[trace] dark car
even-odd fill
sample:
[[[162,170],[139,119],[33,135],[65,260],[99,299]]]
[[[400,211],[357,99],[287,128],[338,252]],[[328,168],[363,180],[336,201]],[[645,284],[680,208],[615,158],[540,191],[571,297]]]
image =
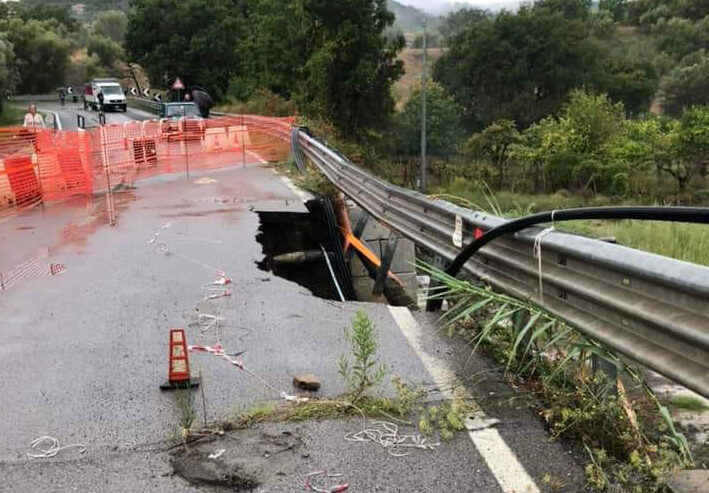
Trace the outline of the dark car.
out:
[[[170,102],[162,104],[162,109],[161,118],[163,119],[162,130],[163,135],[168,141],[191,140],[200,140],[204,134],[204,123],[198,106],[193,102]]]

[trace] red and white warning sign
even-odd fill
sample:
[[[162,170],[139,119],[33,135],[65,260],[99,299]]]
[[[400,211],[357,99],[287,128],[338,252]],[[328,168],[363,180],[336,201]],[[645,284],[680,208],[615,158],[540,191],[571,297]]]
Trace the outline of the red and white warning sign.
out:
[[[183,90],[186,88],[185,87],[183,83],[179,77],[177,77],[173,83],[172,88],[172,90]]]
[[[188,358],[187,347],[184,329],[170,329],[169,358],[169,365],[168,380],[171,385],[176,385],[189,383],[190,379],[189,362]]]

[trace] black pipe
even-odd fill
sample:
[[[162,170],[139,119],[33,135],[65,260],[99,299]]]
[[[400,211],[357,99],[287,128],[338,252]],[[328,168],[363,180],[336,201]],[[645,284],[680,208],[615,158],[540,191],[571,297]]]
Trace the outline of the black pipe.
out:
[[[619,206],[615,207],[595,207],[566,209],[540,213],[535,214],[507,222],[488,231],[481,237],[466,246],[446,268],[445,273],[451,276],[456,276],[467,261],[479,250],[491,241],[503,235],[516,233],[521,230],[538,224],[551,222],[575,220],[604,219],[618,219],[649,220],[709,224],[709,208],[652,206]],[[441,300],[430,300],[426,309],[432,311],[440,308]]]

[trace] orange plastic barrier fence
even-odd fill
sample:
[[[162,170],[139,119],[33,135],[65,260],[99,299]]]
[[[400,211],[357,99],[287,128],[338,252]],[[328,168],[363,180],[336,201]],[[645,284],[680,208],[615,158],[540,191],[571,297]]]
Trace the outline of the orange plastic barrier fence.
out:
[[[139,121],[106,125],[84,131],[56,131],[49,129],[31,130],[19,127],[0,129],[0,218],[39,204],[83,196],[89,199],[94,195],[153,176],[169,174],[188,174],[192,170],[202,170],[287,159],[290,149],[290,129],[294,122],[294,118],[275,118],[252,115],[217,116],[207,120],[192,118]]]

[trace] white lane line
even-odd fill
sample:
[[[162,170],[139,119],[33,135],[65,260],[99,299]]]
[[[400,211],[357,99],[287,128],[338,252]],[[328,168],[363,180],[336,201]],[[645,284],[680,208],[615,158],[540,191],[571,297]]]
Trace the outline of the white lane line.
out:
[[[488,419],[483,412],[479,411],[474,417],[466,420],[469,436],[478,451],[483,458],[502,490],[506,493],[539,493],[540,491],[534,481],[528,474],[514,453],[505,442],[497,430],[487,426],[497,421]],[[453,372],[442,360],[429,354],[425,351],[421,342],[422,330],[408,308],[390,306],[389,311],[410,345],[419,357],[435,383],[447,397],[453,397],[449,388],[464,389]]]
[[[264,164],[268,163],[268,161],[263,159],[262,157],[252,151],[246,150],[244,153],[249,155],[258,162],[262,164]],[[249,163],[244,163],[247,164]]]
[[[283,181],[293,194],[297,196],[304,203],[305,203],[313,199],[315,197],[311,193],[301,189],[294,184],[292,180],[285,176],[280,175],[281,180]]]

